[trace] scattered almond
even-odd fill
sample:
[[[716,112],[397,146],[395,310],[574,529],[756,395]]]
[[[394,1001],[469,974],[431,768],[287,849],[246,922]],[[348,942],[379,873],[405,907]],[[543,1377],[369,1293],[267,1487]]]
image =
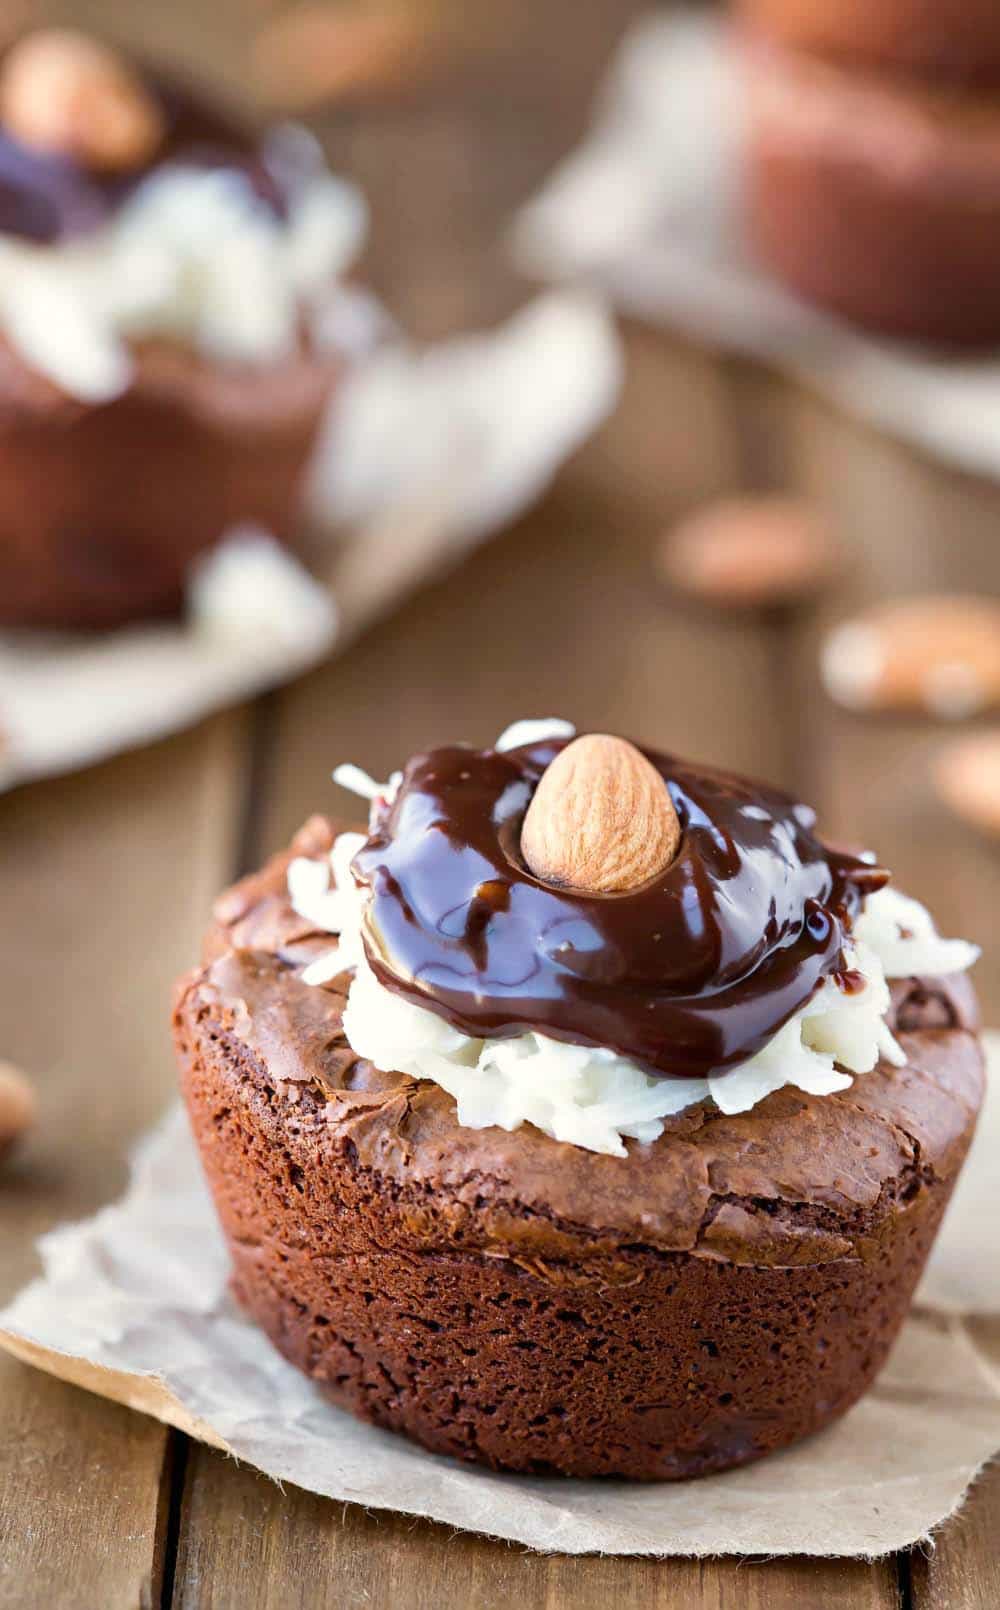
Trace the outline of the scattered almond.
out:
[[[33,1088],[23,1074],[9,1063],[0,1062],[0,1156],[5,1153],[33,1123],[36,1111],[36,1100]]]
[[[861,711],[919,710],[946,719],[962,719],[1000,702],[1000,602],[968,596],[938,596],[901,600],[885,604],[834,630],[827,638],[821,654],[821,675],[828,694],[839,704]]]
[[[830,577],[836,565],[836,550],[822,519],[814,508],[800,500],[777,496],[748,496],[713,503],[693,514],[664,536],[657,562],[662,576],[673,589],[718,607],[757,609],[789,604],[815,593]]]
[[[540,879],[552,884],[594,894],[626,892],[651,881],[673,861],[680,843],[681,827],[667,787],[657,770],[634,746],[621,738],[595,734],[577,738],[556,756],[540,780],[523,823],[520,847],[528,868]]]
[[[936,768],[936,780],[940,794],[957,816],[976,828],[1000,838],[1000,729],[970,736],[949,745],[941,755]]]
[[[164,135],[164,119],[158,103],[137,74],[117,52],[75,31],[54,29],[31,33],[11,48],[0,69],[0,120],[10,134],[27,146],[70,159],[93,171],[122,172],[139,167],[153,156]]]

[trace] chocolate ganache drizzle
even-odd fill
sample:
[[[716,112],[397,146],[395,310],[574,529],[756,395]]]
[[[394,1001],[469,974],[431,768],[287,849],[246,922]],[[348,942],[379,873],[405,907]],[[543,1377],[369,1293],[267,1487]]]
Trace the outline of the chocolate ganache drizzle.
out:
[[[354,858],[353,873],[368,893],[363,935],[367,959],[382,985],[476,1038],[513,1036],[531,1029],[565,1041],[611,1048],[659,1077],[706,1077],[750,1059],[834,975],[850,988],[843,949],[864,896],[885,884],[889,874],[865,860],[825,847],[815,835],[815,812],[780,791],[643,749],[668,788],[683,830],[679,853],[666,871],[632,893],[593,895],[543,884],[527,869],[519,849],[521,826],[534,788],[566,741],[553,739],[505,752],[440,748],[410,760],[395,800],[376,803],[370,838]]]
[[[28,147],[0,128],[0,233],[42,246],[82,238],[107,222],[152,171],[172,167],[231,172],[243,177],[259,200],[281,218],[286,215],[288,201],[286,155],[259,142],[239,122],[198,94],[158,75],[146,79],[164,114],[165,135],[153,158],[125,174],[93,173],[68,158]]]

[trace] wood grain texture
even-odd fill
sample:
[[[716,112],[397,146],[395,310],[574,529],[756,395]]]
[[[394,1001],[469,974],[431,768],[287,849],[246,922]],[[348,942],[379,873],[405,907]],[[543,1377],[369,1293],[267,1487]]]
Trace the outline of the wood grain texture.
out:
[[[84,773],[16,791],[0,800],[0,866],[5,932],[17,940],[5,946],[0,1001],[0,1043],[4,1055],[36,1079],[41,1106],[37,1128],[0,1176],[0,1286],[8,1293],[34,1269],[33,1237],[56,1221],[88,1213],[121,1188],[126,1176],[128,1145],[160,1113],[174,1086],[167,1009],[172,981],[192,961],[212,896],[232,864],[234,834],[242,798],[243,729],[241,717],[221,717],[196,731]]]
[[[282,1490],[261,1476],[204,1449],[196,1449],[190,1463],[174,1598],[175,1610],[341,1610],[508,1610],[516,1604],[527,1610],[737,1610],[853,1610],[898,1610],[896,1575],[893,1563],[802,1561],[697,1561],[548,1556],[405,1517],[329,1503],[293,1488]]]
[[[1000,1603],[1000,1467],[994,1466],[980,1478],[963,1509],[938,1535],[932,1548],[914,1552],[911,1567],[912,1610],[994,1610]]]
[[[797,684],[801,709],[807,713],[811,794],[831,835],[875,846],[886,856],[898,884],[930,905],[943,932],[961,934],[985,946],[975,979],[989,1020],[1000,1014],[1000,951],[995,942],[995,914],[1000,896],[1000,858],[993,847],[955,819],[935,794],[931,776],[937,756],[955,732],[954,724],[916,717],[868,717],[837,709],[821,691],[817,667],[821,638],[830,626],[880,597],[935,591],[960,591],[1000,595],[1000,488],[940,469],[910,450],[790,389],[786,401],[786,436],[792,476],[827,514],[843,545],[847,564],[840,586],[829,595],[823,608],[800,628]]]
[[[35,1268],[34,1238],[57,1221],[86,1215],[121,1189],[130,1144],[157,1117],[174,1090],[165,1010],[173,977],[193,956],[212,894],[231,866],[243,771],[242,720],[224,716],[193,733],[75,777],[18,791],[0,800],[0,878],[6,943],[0,991],[0,1046],[36,1079],[41,1100],[38,1126],[0,1172],[0,1294],[6,1298]],[[3,1357],[0,1361],[0,1605],[65,1610],[124,1610],[158,1602],[169,1488],[171,1434],[162,1426]]]
[[[159,1604],[163,1575],[170,1476],[171,1434],[163,1426],[4,1357],[0,1361],[0,1605],[5,1610],[91,1610],[132,1610]]]

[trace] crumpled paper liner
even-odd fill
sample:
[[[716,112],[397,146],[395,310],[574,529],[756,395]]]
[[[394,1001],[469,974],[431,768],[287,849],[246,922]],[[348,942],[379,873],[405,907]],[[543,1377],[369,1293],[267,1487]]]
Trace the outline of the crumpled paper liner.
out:
[[[315,576],[261,532],[239,531],[193,575],[186,620],[82,636],[23,631],[0,633],[0,791],[32,778],[70,770],[172,732],[293,676],[350,641],[426,580],[533,503],[567,456],[582,443],[614,405],[620,382],[620,352],[610,319],[589,296],[552,293],[539,298],[495,331],[463,337],[422,352],[394,339],[360,360],[333,400],[312,467],[308,505],[316,533]],[[354,325],[343,343],[363,352],[374,314],[357,294],[347,308]]]
[[[969,471],[1000,476],[1000,357],[961,357],[872,337],[807,305],[784,290],[749,260],[740,238],[737,162],[741,97],[736,56],[718,18],[690,14],[642,20],[628,33],[601,93],[592,130],[581,146],[564,161],[516,220],[512,246],[521,268],[546,280],[573,280],[600,289],[622,310],[774,364],[855,414]]]
[[[0,1313],[0,1345],[32,1364],[149,1414],[254,1465],[271,1476],[332,1498],[422,1516],[545,1551],[668,1555],[785,1554],[875,1557],[923,1541],[961,1502],[975,1474],[1000,1446],[1000,1277],[994,1244],[984,1239],[995,1192],[995,1160],[1000,1142],[1000,1093],[994,1090],[914,1310],[881,1376],[866,1398],[835,1427],[757,1465],[694,1482],[655,1484],[502,1476],[435,1456],[399,1437],[359,1422],[333,1407],[244,1320],[227,1294],[228,1260],[182,1111],[175,1110],[142,1146],[126,1196],[88,1221],[59,1228],[40,1242],[45,1272]],[[994,1074],[1000,1074],[1000,1035],[990,1045]]]

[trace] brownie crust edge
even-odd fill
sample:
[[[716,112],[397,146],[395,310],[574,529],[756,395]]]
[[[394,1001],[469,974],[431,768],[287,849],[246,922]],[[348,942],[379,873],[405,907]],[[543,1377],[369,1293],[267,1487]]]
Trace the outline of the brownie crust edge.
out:
[[[222,899],[204,965],[178,987],[175,1028],[185,1101],[232,1259],[236,1297],[279,1350],[336,1402],[366,1420],[409,1435],[432,1450],[506,1470],[665,1479],[702,1475],[760,1457],[828,1424],[861,1397],[881,1367],[902,1323],[973,1132],[983,1081],[969,987],[943,997],[927,979],[894,987],[894,1014],[909,1066],[861,1077],[843,1097],[815,1098],[780,1091],[741,1119],[685,1114],[655,1143],[618,1160],[580,1152],[533,1131],[468,1131],[457,1125],[450,1099],[434,1085],[377,1072],[354,1056],[341,1033],[344,979],[323,990],[302,985],[294,967],[328,940],[297,927],[286,905],[283,857]],[[329,846],[335,829],[312,822],[294,846],[302,854]]]

